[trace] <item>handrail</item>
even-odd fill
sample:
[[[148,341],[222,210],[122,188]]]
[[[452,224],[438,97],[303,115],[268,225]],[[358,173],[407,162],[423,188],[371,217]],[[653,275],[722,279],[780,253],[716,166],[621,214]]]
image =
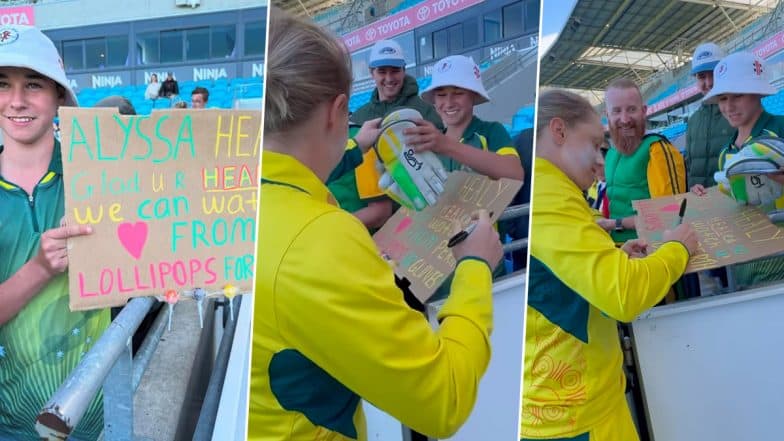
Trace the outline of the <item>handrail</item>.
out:
[[[47,438],[70,434],[84,415],[88,406],[97,393],[107,375],[121,355],[128,349],[128,342],[156,300],[150,297],[140,297],[131,300],[109,326],[39,413],[36,426],[40,436]]]
[[[198,421],[193,436],[193,440],[203,441],[207,441],[212,439],[213,432],[229,360],[236,329],[237,319],[233,318],[227,321],[207,388]],[[236,299],[235,305],[230,311],[238,310],[242,304],[242,300],[243,296],[239,296],[233,299],[227,301],[231,302]]]

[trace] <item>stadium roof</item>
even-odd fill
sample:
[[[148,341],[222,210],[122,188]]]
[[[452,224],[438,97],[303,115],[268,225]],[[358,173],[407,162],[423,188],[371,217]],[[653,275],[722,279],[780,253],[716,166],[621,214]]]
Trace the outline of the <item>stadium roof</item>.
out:
[[[722,42],[737,34],[745,27],[761,16],[772,11],[777,2],[773,0],[610,0],[604,1],[578,0],[557,40],[542,57],[539,77],[541,86],[583,90],[585,94],[594,95],[603,89],[609,81],[623,76],[635,79],[643,85],[653,73],[674,69],[690,61],[693,51],[698,44],[705,41]]]
[[[350,2],[353,0],[272,0],[272,3],[276,6],[293,14],[300,15],[314,16],[330,8]]]

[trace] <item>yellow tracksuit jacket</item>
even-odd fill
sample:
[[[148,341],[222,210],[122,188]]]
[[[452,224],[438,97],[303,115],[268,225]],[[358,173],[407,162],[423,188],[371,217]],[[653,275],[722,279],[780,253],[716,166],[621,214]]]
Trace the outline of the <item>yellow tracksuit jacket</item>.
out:
[[[476,399],[478,385],[490,358],[489,336],[492,318],[491,273],[486,261],[470,258],[458,262],[452,294],[440,313],[441,327],[435,332],[419,313],[409,308],[395,284],[393,270],[382,258],[363,224],[337,206],[327,188],[312,172],[291,156],[264,151],[261,190],[251,369],[249,439],[262,440],[365,440],[367,435],[359,398],[364,398],[408,426],[430,436],[442,437],[456,431],[469,415]]]
[[[616,321],[628,322],[661,300],[685,269],[689,256],[684,246],[676,242],[667,243],[645,258],[631,259],[615,245],[612,239],[596,222],[578,187],[562,172],[546,159],[536,158],[535,166],[527,309],[521,435],[522,439],[568,439],[598,441],[608,440],[627,441],[637,439],[624,395],[625,381],[622,369],[622,357]]]

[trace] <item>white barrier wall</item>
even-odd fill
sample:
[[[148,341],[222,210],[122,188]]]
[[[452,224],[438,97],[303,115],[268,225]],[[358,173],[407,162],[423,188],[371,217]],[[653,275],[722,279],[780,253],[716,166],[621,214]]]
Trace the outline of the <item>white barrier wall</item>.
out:
[[[653,441],[684,441],[701,440],[724,441],[749,440],[781,440],[782,436],[781,420],[784,415],[784,401],[781,397],[784,386],[784,319],[784,285],[776,285],[767,288],[697,299],[654,308],[632,323],[638,367]]]

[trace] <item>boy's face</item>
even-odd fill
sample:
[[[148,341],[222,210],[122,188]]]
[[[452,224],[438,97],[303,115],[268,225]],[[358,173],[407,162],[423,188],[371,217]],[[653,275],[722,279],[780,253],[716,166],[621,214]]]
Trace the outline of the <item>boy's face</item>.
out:
[[[761,95],[747,94],[723,94],[718,96],[719,109],[725,118],[733,128],[753,126],[759,116],[762,112],[761,99]]]
[[[53,120],[57,113],[58,107],[64,103],[64,98],[59,95],[55,82],[30,69],[13,67],[0,67],[0,128],[4,133],[7,145],[9,140],[24,145],[31,145],[43,139],[53,139]]]
[[[390,66],[383,66],[370,69],[372,78],[375,82],[378,92],[380,101],[393,101],[401,92],[405,78],[405,71],[403,68]]]
[[[201,109],[205,108],[206,103],[202,94],[198,93],[196,93],[191,96],[192,102],[192,107],[196,109]]]
[[[473,91],[468,90],[458,87],[448,86],[435,89],[433,97],[434,101],[434,106],[438,114],[446,126],[459,126],[470,121],[473,116],[473,110],[475,95]]]

